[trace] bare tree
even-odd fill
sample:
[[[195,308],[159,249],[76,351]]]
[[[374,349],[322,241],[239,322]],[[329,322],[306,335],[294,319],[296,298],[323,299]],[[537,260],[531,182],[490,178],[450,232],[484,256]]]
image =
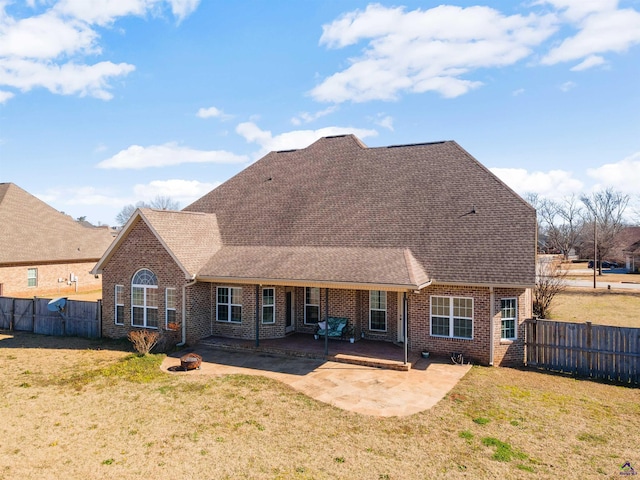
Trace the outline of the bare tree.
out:
[[[181,207],[178,201],[174,201],[171,197],[158,195],[149,203],[141,200],[134,205],[133,204],[125,205],[116,217],[116,222],[121,226],[125,224],[133,214],[137,208],[151,208],[161,210],[177,210]]]
[[[563,291],[566,287],[565,278],[568,272],[560,269],[560,265],[556,262],[547,258],[539,258],[536,264],[536,284],[534,289],[533,314],[539,318],[545,318],[549,314],[551,303],[555,296]]]
[[[544,201],[537,193],[530,192],[524,194],[523,198],[536,210],[537,214],[537,249],[538,253],[545,253],[548,249],[546,234],[546,227],[544,218],[539,211]]]
[[[606,190],[592,193],[590,196],[582,195],[581,200],[587,208],[586,217],[593,227],[595,221],[596,237],[595,242],[597,246],[591,246],[592,250],[599,261],[599,274],[602,274],[602,262],[614,245],[615,236],[625,227],[624,214],[630,199],[629,195],[616,191],[611,188],[604,189]]]
[[[576,247],[584,227],[583,210],[576,195],[572,195],[563,198],[561,201],[556,202],[549,200],[543,200],[540,202],[539,213],[544,220],[546,228],[545,230],[547,242],[552,249],[562,254],[566,262],[572,249]]]

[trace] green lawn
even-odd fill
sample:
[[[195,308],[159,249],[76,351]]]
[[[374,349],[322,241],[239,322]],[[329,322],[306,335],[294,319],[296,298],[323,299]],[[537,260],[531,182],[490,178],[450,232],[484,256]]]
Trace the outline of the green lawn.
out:
[[[631,327],[640,327],[640,293],[615,292],[605,291],[586,292],[582,290],[567,290],[554,298],[551,306],[550,319],[571,322],[583,322],[590,321],[598,324]]]
[[[402,418],[377,418],[346,412],[311,399],[278,382],[258,376],[235,375],[215,377],[162,374],[157,368],[163,356],[133,357],[123,344],[20,334],[16,336],[0,333],[0,479],[7,479],[251,479],[346,479],[531,478],[620,478],[620,468],[627,460],[640,471],[640,390],[515,369],[474,367],[449,395],[429,411]]]

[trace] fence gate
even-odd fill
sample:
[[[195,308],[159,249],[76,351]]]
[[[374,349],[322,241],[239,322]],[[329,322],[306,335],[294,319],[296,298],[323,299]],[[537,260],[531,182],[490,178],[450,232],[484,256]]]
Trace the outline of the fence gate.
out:
[[[64,336],[76,336],[88,338],[98,338],[102,335],[100,331],[101,311],[101,301],[93,302],[68,300],[62,313],[49,311],[47,307],[50,300],[43,298],[22,299],[18,298],[0,297],[0,329],[32,332],[38,334]]]

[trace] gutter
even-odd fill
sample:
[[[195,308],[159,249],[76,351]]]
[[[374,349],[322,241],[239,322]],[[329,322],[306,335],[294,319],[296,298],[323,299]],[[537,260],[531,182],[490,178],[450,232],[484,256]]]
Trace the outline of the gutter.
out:
[[[177,347],[183,347],[186,343],[186,288],[194,285],[197,281],[194,274],[189,282],[183,285],[182,290],[182,321],[181,338],[181,342],[175,345]]]

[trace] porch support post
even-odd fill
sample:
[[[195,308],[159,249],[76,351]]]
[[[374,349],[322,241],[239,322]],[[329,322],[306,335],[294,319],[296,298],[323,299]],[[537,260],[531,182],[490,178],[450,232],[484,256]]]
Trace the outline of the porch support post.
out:
[[[255,346],[259,348],[259,295],[260,285],[256,284],[255,299]]]
[[[407,292],[403,292],[403,319],[404,341],[404,366],[408,363],[408,306]]]
[[[329,325],[328,327],[329,309],[329,290],[327,287],[325,290],[325,346],[325,353],[324,351],[325,356],[328,356],[328,331]]]

